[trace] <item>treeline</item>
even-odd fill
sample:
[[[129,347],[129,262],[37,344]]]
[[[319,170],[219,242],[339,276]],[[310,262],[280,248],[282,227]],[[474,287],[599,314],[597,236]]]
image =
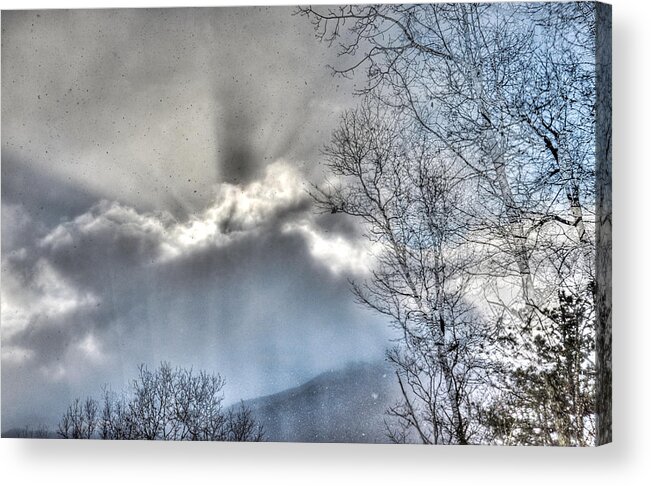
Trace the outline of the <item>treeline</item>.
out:
[[[201,371],[197,373],[190,369],[173,368],[167,363],[163,363],[152,371],[142,364],[139,368],[139,373],[127,389],[118,394],[105,388],[101,398],[76,399],[70,404],[60,420],[57,430],[58,437],[68,439],[158,440],[218,441],[262,441],[264,436],[262,427],[254,418],[250,410],[242,405],[236,408],[224,409],[222,390],[225,382],[220,376]]]

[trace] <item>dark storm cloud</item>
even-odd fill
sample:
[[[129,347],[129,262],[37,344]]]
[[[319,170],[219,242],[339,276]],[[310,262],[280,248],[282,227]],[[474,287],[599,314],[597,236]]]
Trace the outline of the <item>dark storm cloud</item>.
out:
[[[98,196],[68,180],[63,179],[49,167],[37,166],[30,165],[27,161],[22,160],[10,151],[2,149],[1,178],[1,188],[3,208],[9,205],[20,205],[26,216],[38,223],[51,227],[61,221],[70,219],[84,212],[96,201]],[[29,239],[22,239],[23,244],[29,243]],[[7,241],[3,237],[3,245]]]

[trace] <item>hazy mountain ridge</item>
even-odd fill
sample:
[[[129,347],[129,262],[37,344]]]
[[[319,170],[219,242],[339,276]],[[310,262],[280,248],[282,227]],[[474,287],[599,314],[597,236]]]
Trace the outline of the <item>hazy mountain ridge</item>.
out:
[[[394,374],[387,363],[378,363],[356,363],[339,370],[332,370],[321,374],[300,386],[271,395],[244,401],[244,405],[250,408],[256,418],[264,426],[265,440],[279,442],[343,442],[388,443],[385,424],[387,408],[399,400],[399,390]]]

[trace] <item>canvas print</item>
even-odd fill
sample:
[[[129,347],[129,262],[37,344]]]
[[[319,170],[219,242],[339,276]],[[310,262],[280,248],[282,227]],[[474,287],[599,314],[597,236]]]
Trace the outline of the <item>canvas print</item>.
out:
[[[2,11],[2,136],[1,429],[3,438],[333,442],[456,445],[593,446],[611,441],[611,104],[611,9],[593,1],[562,3],[455,3],[264,7]]]

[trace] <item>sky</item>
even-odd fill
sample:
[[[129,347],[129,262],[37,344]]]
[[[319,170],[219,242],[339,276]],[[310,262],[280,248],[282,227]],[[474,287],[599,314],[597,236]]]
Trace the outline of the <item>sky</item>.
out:
[[[292,8],[245,8],[132,10],[10,11],[2,12],[2,215],[1,303],[2,333],[2,429],[41,423],[52,426],[73,397],[99,394],[103,383],[118,390],[134,377],[140,362],[155,367],[160,361],[220,373],[225,378],[227,402],[267,394],[298,385],[322,371],[342,367],[348,362],[380,360],[390,340],[387,322],[354,302],[348,280],[365,278],[374,256],[358,225],[337,214],[318,214],[307,191],[325,177],[321,152],[342,111],[355,105],[355,81],[332,77],[327,66],[335,63],[336,50],[319,43],[306,19],[292,14]]]

